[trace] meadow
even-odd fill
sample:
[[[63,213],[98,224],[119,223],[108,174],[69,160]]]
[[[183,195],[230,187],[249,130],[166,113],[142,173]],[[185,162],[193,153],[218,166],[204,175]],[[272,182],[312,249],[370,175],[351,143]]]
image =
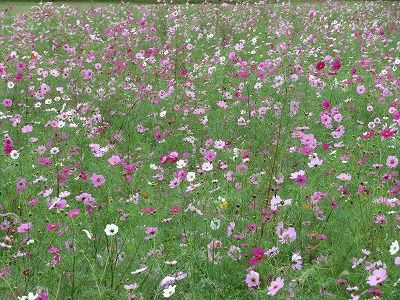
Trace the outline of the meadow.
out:
[[[400,1],[345,1],[205,3],[177,5],[160,1],[156,4],[110,3],[0,3],[0,131],[2,138],[0,158],[0,300],[163,299],[283,299],[287,300],[352,299],[400,299],[400,164]]]

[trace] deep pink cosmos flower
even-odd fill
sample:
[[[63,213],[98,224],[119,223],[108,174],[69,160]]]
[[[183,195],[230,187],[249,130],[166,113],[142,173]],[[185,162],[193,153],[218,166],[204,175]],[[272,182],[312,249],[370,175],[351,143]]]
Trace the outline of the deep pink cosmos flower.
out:
[[[182,208],[181,207],[177,205],[173,205],[170,209],[170,213],[175,214],[177,214],[181,212],[182,210]]]
[[[342,65],[340,60],[334,60],[332,63],[332,68],[334,71],[338,71],[341,67],[341,65]]]
[[[325,62],[323,61],[321,61],[316,64],[316,69],[318,70],[322,70],[325,66]]]
[[[54,231],[58,229],[60,224],[56,223],[57,224],[52,224],[50,223],[46,225],[46,229],[49,231]]]
[[[324,110],[329,109],[331,105],[329,100],[323,100],[322,103],[322,107]]]
[[[3,100],[3,105],[6,107],[11,107],[13,103],[14,102],[10,99],[7,98]]]
[[[388,129],[383,129],[380,133],[381,137],[384,139],[386,139],[392,137],[396,134],[396,131]]]
[[[4,154],[8,155],[12,152],[14,148],[13,147],[13,143],[12,139],[8,136],[6,136],[3,141],[3,150]]]
[[[264,257],[264,250],[261,248],[254,248],[252,251],[253,256],[249,261],[251,265],[257,264],[258,263],[262,261]]]

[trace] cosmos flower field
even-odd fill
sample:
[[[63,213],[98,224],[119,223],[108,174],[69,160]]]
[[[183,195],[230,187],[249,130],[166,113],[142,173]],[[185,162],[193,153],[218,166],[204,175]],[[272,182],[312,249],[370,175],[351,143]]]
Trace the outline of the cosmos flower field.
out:
[[[69,5],[47,3],[27,6],[25,10],[14,13],[4,9],[0,11],[0,131],[2,138],[0,163],[0,299],[14,300],[147,299],[366,299],[400,299],[400,163],[400,5],[398,1],[304,2],[177,5],[162,3],[156,5],[110,4]]]

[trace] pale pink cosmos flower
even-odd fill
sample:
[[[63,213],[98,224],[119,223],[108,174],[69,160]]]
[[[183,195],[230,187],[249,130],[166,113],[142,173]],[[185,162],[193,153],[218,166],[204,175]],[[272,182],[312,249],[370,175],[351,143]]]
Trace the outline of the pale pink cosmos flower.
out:
[[[358,85],[356,89],[357,93],[361,95],[365,93],[366,89],[363,85]]]
[[[396,257],[394,262],[396,266],[400,266],[400,256]]]
[[[114,155],[112,156],[108,159],[108,163],[111,165],[115,165],[121,162],[121,160],[119,156],[118,155]]]
[[[268,288],[268,290],[267,294],[271,296],[275,295],[282,287],[283,289],[284,283],[284,279],[283,279],[279,277],[274,280],[273,280]]]
[[[343,173],[339,174],[336,178],[343,181],[351,181],[352,177],[350,174],[346,173]]]
[[[382,268],[372,271],[374,272],[368,277],[367,282],[370,286],[375,286],[385,281],[387,277],[387,273],[386,269]]]
[[[278,209],[279,206],[286,206],[291,205],[292,201],[292,199],[288,199],[284,200],[278,195],[274,196],[273,197],[271,200],[271,209],[274,210]]]
[[[26,125],[21,128],[22,133],[28,133],[32,132],[33,128],[31,125]]]
[[[260,283],[259,277],[259,273],[258,273],[254,271],[250,271],[246,276],[246,277],[245,281],[248,287],[255,287],[259,285]]]
[[[386,165],[390,168],[395,168],[398,164],[398,158],[395,156],[388,156],[386,163]]]

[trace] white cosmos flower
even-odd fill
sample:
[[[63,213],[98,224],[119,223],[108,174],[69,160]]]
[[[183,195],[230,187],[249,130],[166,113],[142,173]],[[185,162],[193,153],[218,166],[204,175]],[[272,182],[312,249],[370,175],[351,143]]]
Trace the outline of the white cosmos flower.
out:
[[[53,155],[57,154],[59,152],[59,148],[58,147],[54,147],[50,149],[50,153]]]
[[[37,299],[39,295],[38,294],[34,294],[31,292],[26,296],[16,297],[20,300],[35,300]]]
[[[136,274],[144,272],[147,268],[148,267],[145,267],[141,268],[131,272],[131,274]]]
[[[19,152],[16,150],[12,150],[10,153],[10,157],[15,160],[19,158]]]
[[[112,236],[116,234],[117,232],[118,234],[118,226],[114,224],[107,224],[105,230],[104,228],[104,232],[105,232],[107,236]]]
[[[206,162],[202,164],[202,167],[203,171],[210,171],[214,168],[213,167],[212,163],[208,162]]]
[[[400,248],[398,240],[397,240],[393,242],[392,243],[390,247],[390,251],[389,249],[391,255],[395,255],[399,250]]]
[[[176,162],[176,166],[179,170],[180,169],[184,168],[187,164],[184,160],[179,160]]]
[[[93,236],[88,230],[84,229],[85,230],[82,230],[86,235],[88,239],[92,240]]]
[[[189,182],[191,182],[195,180],[195,176],[196,178],[195,172],[188,172],[186,176],[186,180]]]
[[[170,285],[169,287],[163,290],[163,296],[166,298],[168,298],[174,294],[175,292],[176,285]]]
[[[221,220],[217,219],[213,219],[212,221],[211,219],[210,228],[213,230],[218,230],[220,228]]]

